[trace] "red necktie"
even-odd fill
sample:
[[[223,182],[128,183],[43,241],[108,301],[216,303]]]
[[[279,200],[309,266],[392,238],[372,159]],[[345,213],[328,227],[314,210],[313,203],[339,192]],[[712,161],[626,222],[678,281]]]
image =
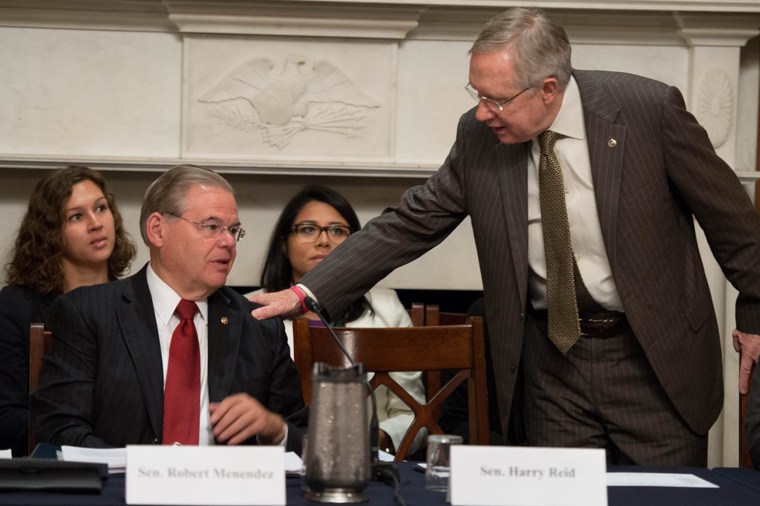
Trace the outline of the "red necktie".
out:
[[[198,308],[194,302],[182,299],[174,312],[181,320],[172,335],[164,394],[163,444],[199,445],[200,396],[200,357],[197,333],[193,320]]]

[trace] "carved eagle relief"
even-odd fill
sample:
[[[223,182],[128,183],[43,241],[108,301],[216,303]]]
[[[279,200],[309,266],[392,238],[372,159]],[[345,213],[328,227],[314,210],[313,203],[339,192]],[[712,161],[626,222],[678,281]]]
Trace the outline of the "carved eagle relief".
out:
[[[249,60],[230,72],[209,90],[200,96],[199,102],[221,104],[211,115],[234,128],[245,131],[261,128],[264,142],[283,149],[297,133],[306,130],[318,130],[355,138],[363,127],[366,109],[379,107],[379,103],[361,91],[358,86],[334,65],[324,60],[311,64],[305,57],[290,54],[285,60],[281,70],[275,69],[275,63],[266,58],[257,58]]]

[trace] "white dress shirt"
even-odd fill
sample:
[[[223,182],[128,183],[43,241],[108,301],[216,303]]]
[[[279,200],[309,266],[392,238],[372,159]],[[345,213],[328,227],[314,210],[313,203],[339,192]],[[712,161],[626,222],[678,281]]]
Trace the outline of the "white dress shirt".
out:
[[[589,292],[598,303],[608,310],[622,311],[623,307],[616,288],[603,240],[596,204],[580,93],[575,79],[571,78],[566,89],[560,111],[549,129],[562,135],[556,142],[554,149],[562,169],[572,247],[580,273]],[[540,153],[538,140],[534,139],[528,165],[528,252],[530,269],[529,284],[529,294],[534,309],[546,309],[546,269],[539,197],[538,173]]]
[[[146,277],[154,308],[162,357],[164,385],[165,386],[172,335],[180,320],[174,313],[181,299],[164,281],[160,279],[148,264]],[[209,419],[208,370],[208,305],[207,300],[194,301],[199,310],[194,317],[194,322],[199,340],[200,360],[200,412],[199,445],[214,445],[215,443]]]

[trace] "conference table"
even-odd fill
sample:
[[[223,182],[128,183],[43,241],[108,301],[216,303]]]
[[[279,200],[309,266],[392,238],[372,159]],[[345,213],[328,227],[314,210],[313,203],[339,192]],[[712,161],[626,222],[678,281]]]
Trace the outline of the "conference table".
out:
[[[613,506],[630,506],[635,505],[658,506],[729,506],[760,505],[760,471],[743,468],[653,468],[633,467],[616,467],[610,472],[672,472],[693,474],[718,486],[718,488],[702,488],[619,486],[608,487],[608,505]],[[0,505],[92,505],[105,506],[125,504],[125,480],[123,475],[111,475],[104,482],[102,491],[98,494],[27,491],[0,491]],[[399,467],[400,477],[400,494],[408,506],[427,505],[446,505],[446,494],[442,492],[433,492],[425,489],[424,474],[416,471],[412,463],[400,463]],[[393,487],[382,483],[372,482],[365,491],[369,501],[364,504],[394,505]],[[288,505],[316,505],[303,497],[304,480],[299,477],[288,477],[286,483]]]

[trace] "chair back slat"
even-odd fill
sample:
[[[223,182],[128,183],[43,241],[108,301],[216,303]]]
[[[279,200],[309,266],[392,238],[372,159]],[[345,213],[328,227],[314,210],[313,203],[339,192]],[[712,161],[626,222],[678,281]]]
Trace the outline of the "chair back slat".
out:
[[[412,303],[411,307],[408,311],[410,317],[412,321],[413,326],[425,326],[425,305],[422,303]]]
[[[465,324],[469,315],[465,313],[449,312],[441,312],[439,306],[435,304],[430,304],[424,307],[425,315],[425,325],[430,326],[437,326],[458,325]]]

